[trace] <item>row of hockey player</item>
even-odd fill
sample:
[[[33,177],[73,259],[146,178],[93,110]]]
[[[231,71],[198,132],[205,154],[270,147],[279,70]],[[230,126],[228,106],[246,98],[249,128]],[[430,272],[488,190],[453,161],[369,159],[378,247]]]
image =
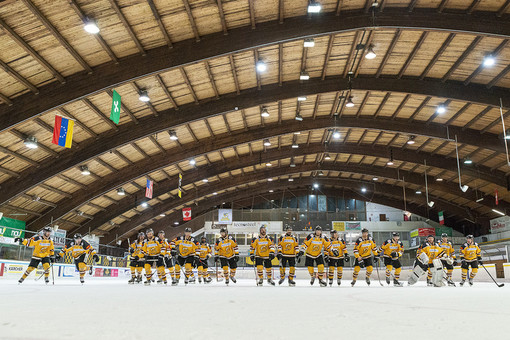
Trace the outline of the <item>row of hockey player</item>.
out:
[[[59,261],[65,253],[70,253],[74,260],[76,268],[79,273],[80,281],[83,285],[85,274],[88,268],[91,275],[92,273],[92,266],[88,267],[86,263],[86,256],[92,256],[95,263],[99,262],[99,258],[94,249],[87,241],[83,239],[81,234],[75,234],[73,239],[66,244],[56,256],[55,253],[54,242],[50,239],[52,230],[49,226],[42,229],[42,235],[36,235],[29,239],[15,238],[15,242],[17,242],[28,247],[34,247],[31,260],[26,271],[18,281],[20,285],[34,269],[42,262],[44,272],[45,282],[49,284],[49,278],[50,268],[54,262]]]
[[[436,243],[434,235],[429,235],[425,243],[419,247],[413,270],[408,282],[411,286],[418,281],[420,277],[427,273],[427,285],[439,287],[444,285],[444,278],[449,286],[456,286],[452,279],[453,268],[458,265],[454,249],[446,234],[442,234],[441,241]],[[473,235],[468,235],[465,242],[460,248],[461,269],[462,273],[460,285],[463,286],[467,278],[470,285],[473,285],[473,281],[478,271],[478,266],[483,264],[481,256],[481,250],[475,241]],[[468,280],[468,271],[471,266],[471,270]],[[444,273],[446,267],[446,278]]]

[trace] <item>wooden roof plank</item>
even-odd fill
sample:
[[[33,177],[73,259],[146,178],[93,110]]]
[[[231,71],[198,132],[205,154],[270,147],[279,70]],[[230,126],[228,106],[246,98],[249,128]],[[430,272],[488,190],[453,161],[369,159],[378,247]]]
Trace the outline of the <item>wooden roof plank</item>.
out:
[[[22,76],[16,71],[8,65],[2,61],[0,59],[0,67],[8,74],[35,94],[39,94],[39,90],[32,84],[26,79]]]
[[[397,29],[390,44],[387,51],[383,57],[375,76],[376,78],[380,77],[384,68],[394,49],[401,35],[402,30],[398,29]]]
[[[228,35],[228,30],[225,18],[222,2],[222,0],[217,0],[217,5],[219,13],[223,31],[224,35]]]
[[[111,6],[117,14],[124,27],[137,47],[141,54],[141,55],[145,56],[146,52],[133,30],[131,26],[122,12],[117,3],[116,0],[109,0]]]
[[[147,0],[147,1],[155,19],[162,34],[168,46],[168,47],[172,48],[173,47],[172,42],[166,29],[162,21],[158,11],[155,5],[153,0]]]
[[[484,68],[483,61],[482,64],[478,66],[478,68],[464,81],[464,85],[468,85]],[[493,52],[489,54],[496,58],[499,54],[506,46],[509,40],[508,39],[504,39]]]
[[[196,25],[194,17],[189,3],[188,0],[182,0],[183,3],[191,26],[195,36],[195,39],[198,43],[200,40],[200,35],[198,31],[197,25]]]
[[[89,128],[88,127],[88,126],[83,123],[72,114],[68,111],[62,107],[61,107],[57,109],[59,110],[58,111],[64,116],[70,117],[71,119],[75,120],[76,124],[87,133],[91,136],[95,138],[96,138],[99,136]]]
[[[418,41],[415,45],[412,51],[408,57],[406,61],[400,70],[397,77],[398,78],[400,79],[402,77],[409,66],[418,52],[423,43],[427,37],[429,33],[428,31],[424,31],[421,35]]]
[[[476,37],[471,43],[457,60],[452,66],[446,73],[441,80],[442,82],[446,82],[450,76],[464,61],[469,55],[478,45],[481,41],[483,39],[482,36],[476,36]]]
[[[192,86],[185,70],[184,71],[184,67],[181,67],[179,68],[182,76],[190,92],[190,93],[194,99],[195,103],[199,103],[198,97],[197,96]]]
[[[170,101],[175,109],[175,110],[179,110],[179,107],[175,101],[172,95],[168,89],[160,75],[155,75],[155,77],[158,82],[160,86],[163,90]]]
[[[118,126],[101,112],[89,99],[85,98],[83,98],[82,101],[88,107],[102,120],[106,123],[112,128],[117,131],[118,131]]]
[[[436,63],[440,57],[449,45],[453,39],[456,35],[455,33],[450,33],[432,59],[422,73],[418,79],[423,80],[427,75],[430,70]]]

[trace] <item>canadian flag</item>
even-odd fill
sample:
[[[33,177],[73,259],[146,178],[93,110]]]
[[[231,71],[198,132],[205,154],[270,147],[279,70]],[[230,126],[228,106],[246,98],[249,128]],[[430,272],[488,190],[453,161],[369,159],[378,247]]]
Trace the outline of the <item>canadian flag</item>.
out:
[[[192,214],[191,212],[191,208],[184,208],[182,209],[183,217],[183,221],[190,221],[191,219]]]

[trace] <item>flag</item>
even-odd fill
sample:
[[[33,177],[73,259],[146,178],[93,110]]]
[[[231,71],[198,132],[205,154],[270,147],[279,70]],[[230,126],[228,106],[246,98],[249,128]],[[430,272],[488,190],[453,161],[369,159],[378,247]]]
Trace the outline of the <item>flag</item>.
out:
[[[148,179],[147,180],[146,186],[146,190],[145,197],[152,199],[153,193],[153,181]]]
[[[191,209],[192,208],[184,208],[182,209],[183,217],[183,221],[190,221],[191,219],[191,214],[192,216]]]
[[[498,191],[499,190],[495,189],[495,204],[498,205],[499,203],[498,195]]]
[[[178,189],[178,194],[179,198],[182,198],[182,191],[181,187],[182,181],[182,175],[183,174],[179,173]]]
[[[52,143],[61,146],[68,148],[71,148],[72,143],[74,122],[73,120],[57,115],[55,117],[55,122],[54,126],[53,133]]]
[[[121,100],[121,96],[114,90],[113,89],[112,102],[112,106],[111,110],[110,119],[111,120],[116,124],[120,123],[119,122],[120,116]]]
[[[443,211],[439,211],[441,212],[438,212],[439,222],[439,224],[443,225],[445,224],[444,219]]]
[[[411,212],[407,211],[404,211],[404,221],[409,221],[411,217],[412,213],[411,215]]]

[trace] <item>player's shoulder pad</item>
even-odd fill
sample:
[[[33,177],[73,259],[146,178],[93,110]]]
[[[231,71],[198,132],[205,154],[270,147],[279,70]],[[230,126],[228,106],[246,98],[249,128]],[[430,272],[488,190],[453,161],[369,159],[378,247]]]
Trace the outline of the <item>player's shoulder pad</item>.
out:
[[[384,241],[383,245],[385,245],[391,243],[391,240],[389,239],[385,241]]]
[[[82,247],[84,248],[88,248],[86,247],[90,246],[89,242],[86,242],[88,241],[82,239]]]
[[[328,237],[324,235],[323,238],[327,241],[329,242],[330,240]]]
[[[40,237],[40,235],[36,235],[32,237],[33,242],[34,241],[37,241],[43,238]]]
[[[309,234],[306,239],[307,240],[311,239],[312,237],[313,239],[313,234]]]
[[[65,247],[69,248],[73,246],[75,242],[73,241],[75,240],[72,240],[68,241],[65,245]],[[83,239],[82,241],[84,241]]]
[[[280,235],[278,239],[278,241],[282,241],[283,239],[283,235]]]
[[[252,237],[252,243],[256,241],[257,237]]]
[[[339,239],[340,242],[344,244],[346,244],[346,241],[343,239]]]
[[[231,235],[228,235],[228,239],[233,241],[236,242],[235,238]]]
[[[403,247],[403,242],[399,240],[398,243],[399,245]]]
[[[361,243],[363,241],[362,237],[359,237],[358,240],[357,238],[355,242],[357,243]]]
[[[474,246],[479,247],[478,243],[474,242],[473,245],[476,245]]]

